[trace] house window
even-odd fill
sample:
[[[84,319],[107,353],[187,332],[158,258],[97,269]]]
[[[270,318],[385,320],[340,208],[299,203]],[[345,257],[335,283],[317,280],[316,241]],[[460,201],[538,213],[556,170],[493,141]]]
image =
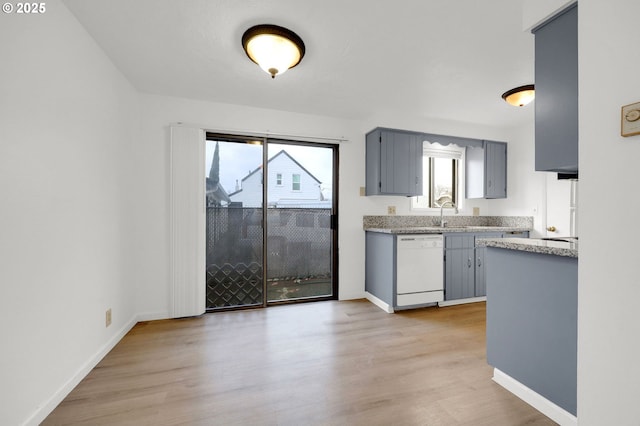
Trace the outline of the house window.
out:
[[[424,170],[428,170],[429,208],[439,208],[446,203],[452,203],[458,205],[457,189],[458,173],[458,160],[438,157],[427,157],[423,160],[423,164],[428,163],[428,169],[423,165]]]
[[[282,175],[281,173],[277,173],[276,176],[276,185],[278,186],[282,186]]]
[[[412,208],[417,209],[439,209],[441,206],[450,207],[452,203],[461,208],[459,195],[461,191],[460,184],[460,164],[463,164],[462,157],[464,153],[464,149],[453,145],[444,147],[438,144],[434,144],[424,143],[425,147],[423,151],[423,196],[413,197],[412,202]]]
[[[293,174],[292,177],[292,190],[295,191],[300,191],[301,187],[300,182],[300,174]]]

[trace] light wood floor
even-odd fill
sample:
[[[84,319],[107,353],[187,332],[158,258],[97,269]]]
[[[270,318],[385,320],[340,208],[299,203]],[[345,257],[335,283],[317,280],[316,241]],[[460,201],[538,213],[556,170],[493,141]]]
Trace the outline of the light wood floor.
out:
[[[274,307],[265,309],[208,314],[197,318],[139,323],[132,330],[49,416],[42,425],[403,425],[550,425],[554,423],[492,381],[492,369],[485,361],[485,303],[439,308],[429,308],[388,315],[367,301],[336,301]]]

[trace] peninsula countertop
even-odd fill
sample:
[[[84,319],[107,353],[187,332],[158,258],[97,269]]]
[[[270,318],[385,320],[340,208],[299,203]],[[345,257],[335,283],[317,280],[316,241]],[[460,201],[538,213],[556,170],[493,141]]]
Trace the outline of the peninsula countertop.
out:
[[[506,238],[498,239],[490,238],[477,240],[477,245],[481,247],[492,247],[536,253],[578,258],[578,242],[577,238],[568,238],[549,239],[525,238]]]

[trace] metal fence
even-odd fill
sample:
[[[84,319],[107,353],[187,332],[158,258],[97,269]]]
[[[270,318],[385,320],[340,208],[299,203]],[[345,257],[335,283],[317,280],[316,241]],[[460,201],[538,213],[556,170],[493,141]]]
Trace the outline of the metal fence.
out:
[[[207,237],[206,246],[207,268],[207,298],[208,308],[256,304],[262,304],[263,254],[262,209],[255,208],[209,207],[207,211]],[[268,269],[267,280],[305,279],[331,276],[331,209],[272,208],[267,210],[267,261]]]

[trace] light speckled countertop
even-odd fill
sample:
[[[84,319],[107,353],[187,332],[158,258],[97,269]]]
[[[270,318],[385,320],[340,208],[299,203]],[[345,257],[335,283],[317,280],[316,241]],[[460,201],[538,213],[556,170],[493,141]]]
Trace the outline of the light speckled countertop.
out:
[[[568,242],[562,241],[555,241],[538,239],[518,238],[504,238],[500,239],[478,239],[476,243],[478,246],[493,247],[544,254],[549,254],[553,255],[578,258],[578,244],[577,240]]]
[[[471,225],[469,226],[449,226],[445,227],[433,226],[426,226],[422,227],[418,226],[394,227],[386,228],[367,228],[366,231],[371,232],[394,234],[436,234],[449,233],[472,232],[523,232],[530,231],[531,228],[502,226],[477,226]]]

